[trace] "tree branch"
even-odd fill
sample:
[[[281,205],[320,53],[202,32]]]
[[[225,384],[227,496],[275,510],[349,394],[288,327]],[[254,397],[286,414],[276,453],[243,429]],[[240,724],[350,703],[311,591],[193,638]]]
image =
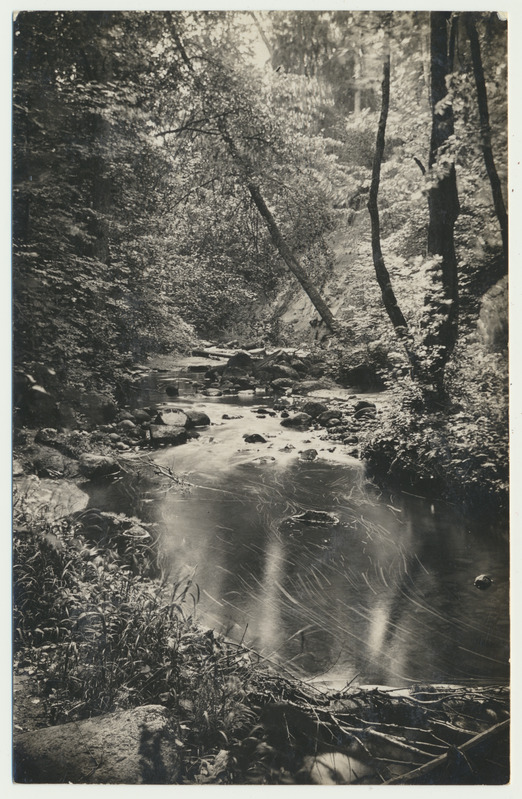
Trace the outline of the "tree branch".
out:
[[[443,766],[449,763],[452,754],[460,754],[465,756],[465,752],[471,752],[481,746],[486,742],[490,742],[494,738],[507,733],[510,725],[509,719],[495,725],[487,730],[476,735],[466,742],[457,748],[449,748],[447,752],[437,757],[425,764],[407,773],[388,780],[385,784],[398,784],[412,782],[423,777],[438,767]]]
[[[421,171],[424,176],[426,173],[426,169],[423,164],[421,160],[414,156],[413,155],[413,159]]]

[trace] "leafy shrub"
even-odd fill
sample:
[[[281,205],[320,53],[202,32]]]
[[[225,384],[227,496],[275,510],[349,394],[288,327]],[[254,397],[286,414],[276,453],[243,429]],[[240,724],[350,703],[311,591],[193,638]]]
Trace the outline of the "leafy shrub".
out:
[[[397,375],[389,389],[390,401],[384,409],[379,427],[363,433],[362,453],[376,475],[422,491],[432,496],[443,496],[464,506],[469,512],[507,514],[508,492],[508,448],[507,361],[495,353],[487,353],[478,342],[463,341],[457,349],[454,358],[447,368],[447,396],[443,407],[431,405],[419,386],[404,375]]]

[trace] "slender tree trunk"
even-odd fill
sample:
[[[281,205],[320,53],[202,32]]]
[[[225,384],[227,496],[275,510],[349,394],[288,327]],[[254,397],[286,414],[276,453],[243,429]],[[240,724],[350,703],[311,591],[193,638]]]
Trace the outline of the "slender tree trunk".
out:
[[[233,159],[243,167],[246,177],[246,186],[267,228],[273,243],[289,269],[296,278],[316,309],[319,315],[330,331],[337,332],[337,325],[334,316],[304,269],[286,242],[279,228],[262,195],[259,185],[251,179],[251,170],[238,150],[234,141],[228,131],[224,118],[217,118],[217,124],[223,139],[226,144]]]
[[[337,332],[338,328],[335,318],[308,275],[284,240],[279,228],[265,202],[258,186],[252,182],[248,182],[247,187],[256,206],[265,223],[273,243],[279,252],[289,269],[294,275],[304,290],[327,327],[333,332]]]
[[[494,207],[500,225],[505,266],[505,270],[507,273],[508,251],[508,217],[502,193],[501,183],[496,168],[493,156],[491,130],[485,79],[478,34],[473,12],[463,13],[469,40],[476,86],[483,154],[485,165],[491,186]]]
[[[361,94],[360,83],[362,71],[361,66],[361,59],[358,53],[355,54],[354,73],[354,115],[359,117],[361,110]]]
[[[380,182],[380,173],[385,144],[385,135],[389,105],[390,79],[390,55],[388,54],[384,62],[382,88],[381,110],[377,133],[375,154],[374,154],[371,185],[369,195],[368,206],[371,222],[372,253],[376,276],[380,287],[383,303],[397,335],[405,347],[407,353],[411,363],[414,364],[415,358],[409,342],[407,322],[397,302],[391,283],[391,279],[385,264],[380,241],[380,220],[378,208],[378,194]]]
[[[425,299],[427,309],[423,323],[425,334],[424,343],[430,354],[430,375],[438,390],[442,391],[445,366],[454,348],[458,333],[458,285],[457,262],[454,244],[454,225],[460,211],[454,163],[444,164],[441,158],[448,146],[448,140],[454,133],[452,108],[450,103],[443,103],[447,95],[446,79],[450,71],[448,47],[448,24],[451,16],[451,12],[430,12],[431,93],[432,124],[429,159],[429,178],[430,185],[428,197],[429,215],[427,255],[437,257],[437,265],[433,272],[433,287]]]
[[[334,316],[304,269],[286,242],[279,228],[262,195],[259,185],[252,179],[253,171],[248,161],[239,151],[233,138],[228,129],[224,115],[213,115],[222,138],[234,162],[240,166],[245,178],[245,184],[267,228],[273,243],[289,269],[296,278],[318,312],[320,317],[331,332],[338,333],[338,327]],[[205,91],[193,69],[192,64],[177,33],[173,28],[172,34],[182,58],[192,75],[197,89],[204,103],[206,96]]]

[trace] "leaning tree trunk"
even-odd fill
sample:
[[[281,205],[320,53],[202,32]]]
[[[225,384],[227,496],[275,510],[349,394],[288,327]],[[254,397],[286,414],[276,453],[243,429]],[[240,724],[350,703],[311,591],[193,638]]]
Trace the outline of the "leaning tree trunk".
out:
[[[390,81],[390,55],[388,54],[385,60],[383,71],[381,111],[379,119],[372,173],[372,178],[367,207],[370,215],[371,226],[372,255],[376,275],[381,291],[384,306],[394,328],[396,334],[403,344],[410,361],[415,366],[415,358],[410,343],[407,322],[397,302],[392,286],[390,276],[386,267],[381,247],[380,232],[380,220],[378,206],[378,194],[380,182],[380,175],[385,143],[385,135],[389,105]]]
[[[449,140],[454,131],[452,106],[448,101],[446,79],[451,70],[448,40],[451,12],[430,12],[430,54],[431,66],[430,97],[432,116],[432,123],[429,160],[429,190],[428,195],[429,215],[427,255],[435,260],[432,270],[432,286],[425,299],[426,311],[423,321],[424,344],[428,352],[429,377],[438,391],[442,391],[445,367],[456,343],[458,332],[458,286],[457,263],[454,242],[454,226],[460,210],[457,190],[455,166],[451,158],[448,164]]]
[[[499,222],[501,232],[505,269],[507,273],[508,253],[508,217],[502,193],[501,183],[496,168],[493,156],[491,131],[486,86],[478,34],[473,13],[463,13],[470,45],[475,80],[477,92],[477,99],[480,121],[480,129],[483,155],[486,169],[490,183],[495,211]]]
[[[267,228],[273,243],[289,269],[296,278],[314,306],[322,320],[331,332],[338,333],[338,328],[335,318],[308,275],[286,242],[277,224],[264,199],[259,186],[253,179],[253,171],[248,161],[239,151],[233,138],[228,129],[224,115],[214,115],[220,135],[234,162],[240,167],[245,179],[246,186]],[[193,77],[196,88],[203,102],[206,98],[206,92],[194,70],[190,60],[176,31],[172,29],[172,34],[177,47],[183,61],[188,68]]]

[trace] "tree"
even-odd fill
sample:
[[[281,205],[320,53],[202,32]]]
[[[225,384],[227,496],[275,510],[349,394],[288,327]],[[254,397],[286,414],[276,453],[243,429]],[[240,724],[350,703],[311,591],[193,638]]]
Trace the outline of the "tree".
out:
[[[167,295],[158,295],[157,274],[146,261],[148,223],[166,167],[164,154],[155,146],[146,124],[154,112],[154,95],[151,91],[151,48],[162,32],[154,15],[137,16],[118,13],[22,12],[15,21],[14,85],[13,237],[14,335],[16,363],[45,362],[59,372],[62,379],[77,384],[111,378],[130,352],[136,358],[148,351],[187,340],[188,329],[179,321],[176,334],[175,312]]]
[[[432,263],[430,268],[432,287],[425,300],[426,310],[423,321],[424,336],[421,347],[415,351],[411,344],[407,322],[397,302],[384,261],[380,240],[380,228],[377,201],[389,103],[390,61],[388,54],[384,66],[381,116],[379,121],[371,187],[368,206],[372,225],[372,250],[377,279],[381,288],[383,302],[397,334],[403,343],[413,368],[412,372],[414,376],[435,387],[439,396],[443,390],[444,368],[453,350],[457,338],[458,306],[458,287],[457,264],[453,235],[454,225],[459,213],[455,166],[449,145],[453,134],[453,113],[447,94],[447,78],[451,71],[448,22],[451,14],[444,12],[430,12],[430,61],[431,65],[430,98],[432,123],[429,154],[428,193],[429,220],[427,234],[427,254]],[[424,175],[426,170],[419,161]]]
[[[435,261],[432,271],[433,286],[425,301],[427,310],[424,321],[425,336],[423,343],[428,350],[429,373],[438,390],[442,391],[445,366],[454,348],[458,332],[458,285],[457,262],[454,240],[454,226],[460,211],[454,157],[451,148],[451,140],[454,132],[452,107],[447,88],[447,80],[452,68],[449,35],[450,12],[430,12],[430,62],[431,66],[430,99],[432,121],[429,157],[428,195],[429,217],[427,241],[427,255]]]
[[[475,15],[471,12],[463,14],[470,45],[477,94],[477,98],[480,120],[481,141],[484,160],[491,188],[494,205],[501,231],[505,269],[507,273],[508,247],[508,217],[503,197],[501,184],[495,164],[493,155],[492,140],[486,85],[479,38],[475,21]]]
[[[225,112],[216,106],[213,95],[198,75],[174,24],[171,30],[172,36],[182,61],[188,71],[202,106],[203,118],[206,122],[210,119],[214,120],[219,134],[226,147],[233,162],[240,172],[243,181],[259,213],[265,224],[272,241],[288,268],[296,278],[318,312],[321,319],[333,333],[338,328],[332,313],[324,301],[313,282],[286,241],[278,224],[268,206],[262,193],[259,183],[255,178],[255,170],[245,149],[241,150],[232,132],[228,120],[233,112],[229,107]],[[227,77],[220,74],[221,82]],[[255,134],[246,138],[255,139]]]
[[[380,220],[378,206],[378,197],[381,168],[385,145],[385,135],[389,106],[390,82],[390,56],[389,51],[385,58],[383,70],[382,95],[382,105],[378,127],[375,152],[372,173],[372,179],[369,193],[368,208],[371,220],[372,254],[376,276],[381,290],[381,294],[384,306],[395,330],[396,334],[403,344],[412,365],[416,365],[416,358],[410,342],[410,336],[406,320],[398,304],[393,289],[389,273],[386,267],[381,245]]]

